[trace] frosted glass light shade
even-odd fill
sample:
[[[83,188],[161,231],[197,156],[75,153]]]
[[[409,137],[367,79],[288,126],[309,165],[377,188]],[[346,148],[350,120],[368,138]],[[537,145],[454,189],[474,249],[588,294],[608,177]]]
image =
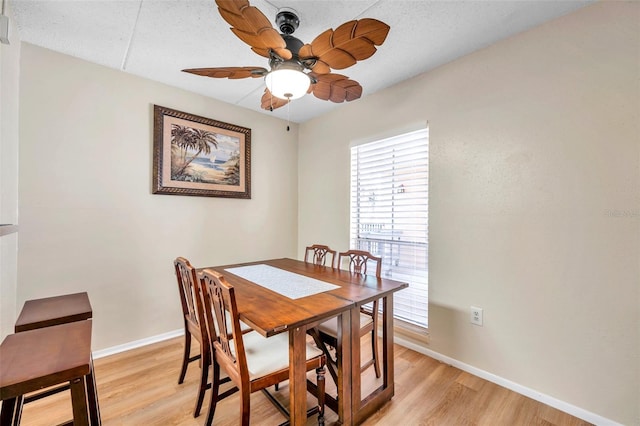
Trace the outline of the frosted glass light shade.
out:
[[[298,99],[306,94],[311,83],[309,77],[301,71],[289,69],[278,69],[267,74],[265,78],[266,85],[272,95],[281,99],[288,100]]]

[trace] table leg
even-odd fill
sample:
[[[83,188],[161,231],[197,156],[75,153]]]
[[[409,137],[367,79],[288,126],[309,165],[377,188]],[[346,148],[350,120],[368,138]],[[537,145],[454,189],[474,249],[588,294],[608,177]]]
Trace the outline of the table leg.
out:
[[[352,336],[354,335],[352,329],[352,314],[354,310],[350,310],[344,312],[338,316],[338,332],[337,341],[338,345],[336,352],[338,356],[338,381],[337,385],[338,389],[338,411],[339,419],[342,425],[350,425],[354,424],[352,413],[352,403],[353,399],[352,390],[353,377],[351,373],[353,370],[351,353],[354,346]],[[358,341],[356,346],[359,347],[359,332],[356,334]]]
[[[353,417],[353,423],[357,422],[357,415],[360,409],[362,400],[361,383],[361,349],[360,326],[360,307],[356,305],[350,312],[351,316],[351,331],[350,329],[351,343],[352,347],[350,352],[351,356],[351,370],[350,368],[351,381],[350,385],[352,402],[351,400],[351,413]]]
[[[383,322],[382,326],[383,332],[382,338],[383,342],[382,370],[383,380],[383,384],[362,400],[359,394],[357,400],[353,401],[353,414],[355,423],[360,423],[377,411],[393,397],[394,393],[393,324],[393,297],[391,293],[382,298],[382,302],[383,312],[382,316]],[[358,389],[360,386],[360,377],[356,377]],[[357,351],[353,351],[355,357]],[[354,371],[356,370],[354,361]]]
[[[393,296],[389,295],[388,297],[383,298],[383,365],[384,369],[383,374],[384,389],[389,389],[392,397],[394,393],[394,358],[393,325]]]
[[[289,331],[289,354],[290,368],[289,375],[290,397],[290,424],[295,426],[298,425],[305,425],[307,421],[306,394],[307,390],[306,379],[306,329],[302,326]]]

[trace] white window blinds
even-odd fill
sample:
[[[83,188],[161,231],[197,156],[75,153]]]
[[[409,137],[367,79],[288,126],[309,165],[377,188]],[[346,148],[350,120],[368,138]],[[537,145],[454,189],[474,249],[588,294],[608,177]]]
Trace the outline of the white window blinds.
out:
[[[351,248],[368,251],[383,259],[382,276],[410,283],[409,288],[394,294],[394,314],[396,318],[426,328],[428,324],[428,128],[390,138],[356,146],[351,148]]]

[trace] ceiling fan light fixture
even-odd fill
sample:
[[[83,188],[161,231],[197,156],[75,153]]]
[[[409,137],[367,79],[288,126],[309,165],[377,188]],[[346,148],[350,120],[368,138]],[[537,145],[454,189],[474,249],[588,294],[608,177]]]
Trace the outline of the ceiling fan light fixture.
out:
[[[265,77],[265,82],[267,87],[273,96],[286,100],[292,100],[300,98],[306,94],[311,83],[309,76],[301,71],[294,69],[281,68],[269,72]]]

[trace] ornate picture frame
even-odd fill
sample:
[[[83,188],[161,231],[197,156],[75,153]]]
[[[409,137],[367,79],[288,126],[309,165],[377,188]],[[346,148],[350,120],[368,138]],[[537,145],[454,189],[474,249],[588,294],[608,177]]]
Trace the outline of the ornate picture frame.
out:
[[[251,167],[250,153],[251,149],[251,129],[215,120],[156,105],[154,107],[153,194],[159,194],[237,198],[250,199]]]

